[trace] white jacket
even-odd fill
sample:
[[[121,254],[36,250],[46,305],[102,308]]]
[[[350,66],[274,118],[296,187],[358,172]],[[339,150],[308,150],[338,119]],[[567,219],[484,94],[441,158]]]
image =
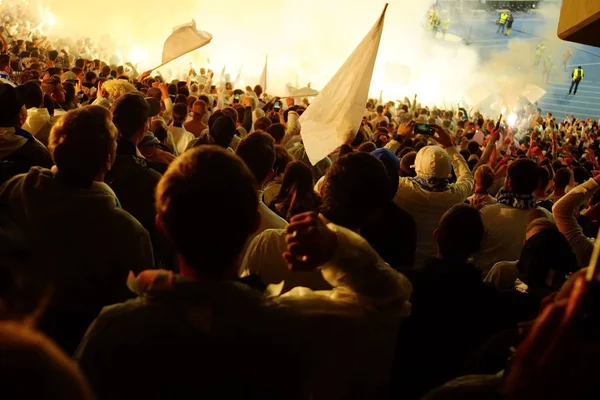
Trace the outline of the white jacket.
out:
[[[25,123],[22,128],[34,136],[36,136],[40,129],[46,125],[50,119],[49,111],[45,108],[38,108],[34,107],[27,110],[27,119]]]
[[[436,245],[433,238],[433,232],[438,226],[440,219],[452,206],[465,202],[472,192],[474,184],[474,180],[467,164],[456,148],[452,147],[446,150],[450,157],[458,181],[450,185],[448,190],[443,192],[433,192],[425,190],[408,178],[400,178],[398,190],[395,197],[396,204],[409,213],[417,223],[417,244],[415,265],[420,266],[426,258],[430,257],[436,253]]]

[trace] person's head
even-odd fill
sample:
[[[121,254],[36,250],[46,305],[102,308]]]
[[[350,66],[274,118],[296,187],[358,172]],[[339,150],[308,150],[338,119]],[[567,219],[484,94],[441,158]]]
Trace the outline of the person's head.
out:
[[[101,76],[105,77],[109,77],[111,74],[111,69],[109,65],[104,65],[101,69]]]
[[[229,147],[234,136],[236,132],[236,128],[235,123],[231,117],[224,114],[217,118],[209,128],[209,133],[214,143],[219,146],[225,148]]]
[[[284,125],[280,123],[276,123],[269,126],[266,131],[269,135],[271,135],[275,141],[276,144],[281,144],[282,141],[285,135],[286,129],[285,125]]]
[[[1,54],[0,57],[0,71],[8,72],[9,73],[11,72],[10,63],[11,62],[10,55],[6,54]]]
[[[174,122],[183,123],[186,121],[188,113],[187,110],[187,103],[183,103],[179,102],[181,103],[176,103],[173,107],[172,114]]]
[[[75,87],[72,83],[68,82],[64,82],[63,85],[65,92],[65,103],[68,104],[77,104],[78,100],[78,98],[76,95],[75,91]]]
[[[445,213],[440,220],[437,230],[434,231],[434,238],[437,243],[439,252],[439,256],[443,259],[451,262],[462,263],[466,262],[471,255],[477,252],[480,248],[484,238],[485,230],[481,216],[478,210],[465,204],[457,204]]]
[[[59,54],[58,51],[54,50],[52,50],[48,52],[47,56],[50,61],[55,62],[57,59]]]
[[[535,192],[537,197],[545,197],[546,192],[548,188],[550,181],[550,176],[547,169],[543,167],[539,167],[537,170],[537,174],[538,182]]]
[[[381,105],[377,106],[377,107],[376,111],[378,115],[382,115],[384,111],[384,107]]]
[[[338,159],[328,170],[322,192],[323,196],[322,212],[327,219],[336,224],[352,229],[358,229],[362,227],[368,222],[373,221],[380,217],[383,205],[389,203],[389,195],[390,181],[383,163],[373,156],[362,152],[354,152]]]
[[[382,162],[386,170],[389,180],[389,198],[392,199],[395,195],[398,189],[399,181],[399,175],[400,163],[398,159],[393,152],[388,149],[381,148],[379,149],[374,149],[371,153],[372,155]]]
[[[557,171],[556,171],[554,179],[554,188],[560,190],[565,190],[567,186],[571,183],[573,176],[572,171],[567,168],[562,168]]]
[[[400,162],[400,177],[416,177],[417,175],[414,166],[417,154],[415,151],[411,151],[403,156]]]
[[[531,195],[536,189],[538,185],[538,176],[537,172],[538,166],[535,162],[527,159],[516,159],[508,168],[507,175],[505,179],[504,186],[507,191],[517,194],[526,195]]]
[[[167,135],[168,137],[168,132],[166,124],[162,118],[160,118],[152,121],[150,125],[150,130],[158,140],[162,143],[166,143]]]
[[[261,85],[256,85],[254,88],[254,94],[255,92],[258,98],[259,96],[259,99],[263,92],[263,89]]]
[[[4,320],[0,322],[0,378],[0,387],[2,387],[2,398],[6,400],[27,399],[52,399],[78,400],[93,399],[94,397],[86,379],[73,360],[66,354],[51,340],[24,323],[14,321]]]
[[[470,141],[467,147],[467,151],[468,150],[470,154],[480,154],[480,146],[478,142],[474,141]]]
[[[418,152],[415,161],[415,169],[417,176],[421,176],[428,179],[434,179],[439,180],[448,179],[450,176],[452,171],[450,158],[447,152],[442,148],[438,146],[424,146]],[[419,146],[415,145],[415,149]]]
[[[127,81],[123,80],[113,79],[115,80],[109,80],[103,83],[101,89],[106,92],[108,97],[111,102],[115,102],[117,99],[128,93],[138,92],[135,86]]]
[[[21,90],[16,89],[12,85],[0,83],[0,127],[16,127],[20,128],[25,122],[27,118],[27,112],[25,106],[24,107],[25,102],[21,93]]]
[[[85,75],[85,81],[90,84],[95,84],[97,77],[96,73],[92,71],[88,71]]]
[[[293,161],[287,165],[283,178],[282,185],[278,194],[273,201],[281,214],[288,220],[295,215],[303,212],[312,211],[318,211],[307,204],[307,200],[314,198],[314,186],[313,175],[310,167],[301,161]]]
[[[42,84],[42,89],[44,93],[50,95],[55,102],[60,104],[64,103],[65,99],[65,91],[63,86],[58,77],[54,76],[44,80]]]
[[[237,126],[238,120],[238,113],[234,107],[226,107],[222,109],[223,114],[231,118]]]
[[[129,141],[137,145],[141,139],[143,135],[148,129],[148,120],[150,116],[150,105],[140,93],[127,93],[120,97],[112,106],[113,122],[118,129],[120,137]]]
[[[175,98],[175,103],[183,103],[187,105],[187,96],[183,94],[177,94]]]
[[[375,143],[371,142],[365,142],[360,145],[357,150],[363,152],[367,153],[371,153],[377,149],[377,145]]]
[[[294,160],[292,156],[289,153],[285,146],[279,145],[275,145],[275,152],[276,158],[275,163],[273,167],[275,177],[283,175],[288,164]]]
[[[492,167],[486,164],[477,168],[474,175],[475,183],[475,190],[477,191],[488,192],[494,182],[495,177],[495,173]]]
[[[577,185],[581,184],[587,181],[590,177],[590,173],[586,167],[582,166],[578,166],[573,168],[573,175],[574,183]]]
[[[264,131],[266,132],[269,127],[272,123],[270,119],[267,117],[262,117],[258,119],[257,119],[254,124],[254,129],[257,131]]]
[[[567,240],[552,222],[546,218],[539,218],[532,221],[527,228],[526,239],[517,266],[519,273],[519,278],[528,285],[530,289],[543,288],[558,289],[565,281],[568,274],[577,271],[579,267],[575,256]]]
[[[146,94],[148,97],[152,97],[158,100],[159,101],[161,101],[162,97],[162,94],[159,88],[155,87],[150,87],[147,92]]]
[[[264,132],[257,131],[252,133],[240,141],[236,153],[246,164],[254,176],[258,185],[262,188],[263,185],[271,179],[274,173],[273,168],[275,161],[275,141],[271,136]]]
[[[225,149],[214,146],[201,146],[188,151],[172,162],[156,188],[157,225],[171,242],[181,259],[181,273],[190,274],[199,279],[220,280],[237,278],[239,261],[243,249],[248,238],[259,226],[258,207],[258,197],[256,191],[256,182],[251,172],[241,159]],[[206,211],[190,213],[192,209]]]
[[[85,66],[85,60],[81,58],[75,60],[75,66],[78,68],[83,69]]]
[[[23,100],[27,109],[34,108],[38,108],[43,107],[44,100],[43,97],[43,93],[39,82],[34,81],[30,81],[19,86],[19,90]]]
[[[201,118],[206,114],[207,110],[207,105],[205,101],[201,100],[196,100],[198,101],[195,101],[192,107],[192,112],[194,117],[197,118]]]
[[[102,106],[86,106],[75,110],[70,111],[59,119],[52,128],[49,138],[48,147],[58,171],[65,181],[78,187],[89,187],[94,180],[103,180],[104,175],[110,168],[115,159],[117,130],[111,119],[111,112]]]
[[[340,148],[339,153],[339,157],[342,157],[353,152],[353,150],[351,146],[347,144],[343,144]]]
[[[187,101],[188,111],[191,112],[192,112],[194,103],[198,100],[196,96],[188,96]]]

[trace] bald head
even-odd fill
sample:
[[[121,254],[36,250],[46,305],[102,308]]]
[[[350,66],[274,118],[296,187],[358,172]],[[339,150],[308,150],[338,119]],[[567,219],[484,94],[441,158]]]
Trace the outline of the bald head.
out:
[[[207,105],[205,101],[201,100],[198,100],[194,102],[192,108],[192,112],[195,114],[205,114],[207,109]]]

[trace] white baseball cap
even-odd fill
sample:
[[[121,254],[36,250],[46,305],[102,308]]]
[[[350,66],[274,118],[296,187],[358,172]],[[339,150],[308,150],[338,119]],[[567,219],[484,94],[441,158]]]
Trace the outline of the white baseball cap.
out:
[[[446,151],[441,147],[432,145],[430,146],[426,146],[417,153],[414,166],[417,176],[422,176],[428,178],[446,179],[450,177],[452,167],[450,157]]]

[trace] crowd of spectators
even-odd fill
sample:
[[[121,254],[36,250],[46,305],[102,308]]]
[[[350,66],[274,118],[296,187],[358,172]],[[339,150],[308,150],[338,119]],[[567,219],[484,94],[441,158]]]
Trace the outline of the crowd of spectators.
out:
[[[597,396],[595,314],[588,310],[594,286],[582,278],[591,258],[600,215],[599,122],[570,115],[558,118],[527,103],[513,125],[487,118],[477,111],[443,110],[420,105],[417,98],[383,104],[369,99],[361,126],[350,141],[313,166],[307,158],[299,120],[309,101],[267,96],[260,86],[237,88],[233,82],[214,82],[211,70],[190,71],[187,81],[167,82],[159,75],[86,57],[86,51],[55,48],[46,38],[19,38],[27,32],[9,17],[1,30],[4,46],[0,63],[0,398],[112,399],[153,398],[371,399],[382,398],[576,398]],[[416,124],[429,124],[431,135],[417,134]]]

